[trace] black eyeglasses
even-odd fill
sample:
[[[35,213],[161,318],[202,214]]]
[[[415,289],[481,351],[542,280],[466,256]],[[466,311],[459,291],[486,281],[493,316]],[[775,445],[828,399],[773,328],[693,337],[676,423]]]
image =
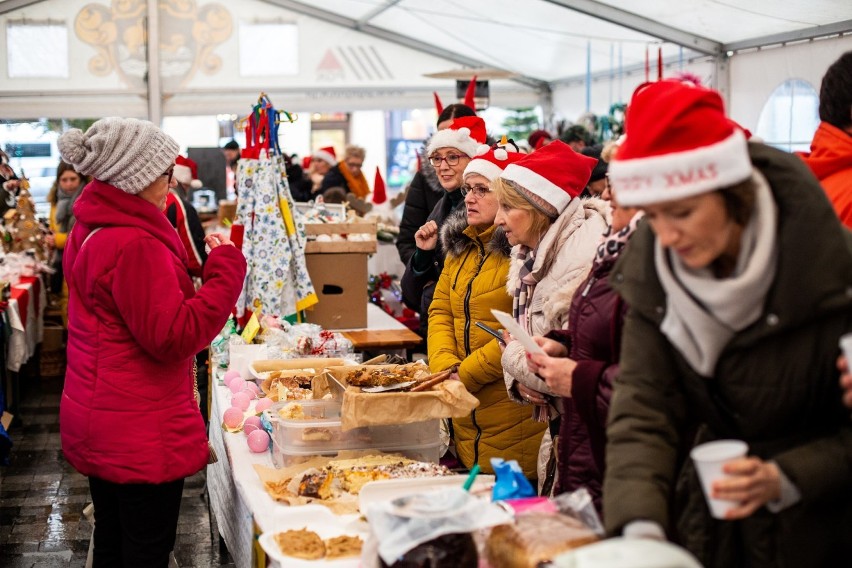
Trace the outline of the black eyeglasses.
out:
[[[465,196],[469,193],[471,193],[478,199],[482,198],[491,192],[490,188],[484,185],[476,185],[472,186],[465,184],[460,187],[463,196]]]
[[[160,175],[165,176],[168,178],[167,182],[170,186],[173,177],[174,169],[175,166],[173,164],[167,171]]]
[[[433,155],[429,157],[429,161],[433,167],[439,167],[442,161],[446,161],[447,165],[452,166],[458,165],[461,156],[457,154],[450,154],[446,156]]]

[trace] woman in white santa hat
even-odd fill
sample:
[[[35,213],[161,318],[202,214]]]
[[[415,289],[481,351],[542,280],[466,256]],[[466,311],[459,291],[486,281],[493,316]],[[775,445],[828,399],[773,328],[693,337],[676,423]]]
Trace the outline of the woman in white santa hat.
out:
[[[842,227],[815,178],[796,157],[760,144],[748,143],[742,131],[725,116],[721,97],[714,91],[675,81],[663,81],[638,88],[627,110],[625,140],[608,171],[620,205],[642,207],[646,217],[613,270],[610,281],[630,307],[624,328],[620,367],[610,409],[604,490],[604,519],[609,532],[678,539],[708,567],[838,566],[852,559],[852,425],[840,398],[837,339],[852,329],[852,237]],[[732,502],[722,519],[712,517],[687,450],[695,444],[728,438],[743,440],[749,455],[724,462],[723,477],[711,484],[711,497]]]

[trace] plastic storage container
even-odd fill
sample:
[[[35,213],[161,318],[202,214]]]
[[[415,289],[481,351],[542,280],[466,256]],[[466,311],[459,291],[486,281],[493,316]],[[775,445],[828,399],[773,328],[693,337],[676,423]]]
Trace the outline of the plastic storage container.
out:
[[[339,450],[331,450],[319,452],[315,450],[308,450],[304,451],[294,450],[288,451],[281,448],[273,441],[272,458],[274,466],[278,468],[287,467],[305,462],[316,457],[326,457],[333,458],[338,455]],[[441,443],[436,443],[415,447],[399,447],[387,446],[380,448],[367,449],[367,453],[382,453],[397,454],[416,461],[439,463]]]
[[[341,414],[342,402],[336,399],[310,399],[312,400],[290,401],[280,401],[275,403],[267,410],[269,422],[274,425],[277,421],[285,420],[278,411],[289,409],[297,412],[300,408],[304,418],[288,420],[288,422],[307,422],[322,421],[328,419],[334,419],[339,422]]]
[[[440,443],[440,423],[438,419],[408,424],[370,426],[343,431],[340,418],[340,403],[333,400],[298,401],[305,418],[295,419],[284,419],[278,411],[294,403],[278,403],[264,413],[272,427],[273,460],[278,467],[306,460],[315,456],[336,456],[339,452],[349,450],[372,450],[385,453],[398,453],[419,461],[438,462]]]
[[[399,425],[370,426],[343,431],[341,427],[341,420],[336,419],[302,420],[280,420],[280,424],[274,425],[276,441],[283,450],[308,451],[353,450],[389,447],[417,447],[439,442],[439,420],[432,420],[423,422]]]

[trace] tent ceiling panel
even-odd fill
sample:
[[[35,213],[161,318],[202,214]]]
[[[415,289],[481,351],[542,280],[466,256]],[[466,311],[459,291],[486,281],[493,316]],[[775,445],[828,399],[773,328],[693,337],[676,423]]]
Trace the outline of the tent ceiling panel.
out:
[[[598,0],[602,4],[638,13],[650,19],[662,22],[669,26],[726,43],[824,25],[839,21],[852,19],[852,3],[847,0],[815,0],[804,2],[785,0],[764,0],[749,2],[730,0],[643,0],[640,4],[634,0]]]
[[[657,39],[547,2],[526,2],[519,11],[517,3],[509,0],[470,0],[464,3],[464,10],[459,10],[457,3],[446,0],[435,0],[426,4],[419,0],[405,0],[374,18],[371,23],[377,27],[413,37],[480,60],[492,66],[550,81],[562,77],[585,73],[587,45],[591,50],[593,71],[602,71],[616,65],[620,49],[624,65],[644,61],[645,47]],[[677,54],[677,46],[667,46],[666,55]]]

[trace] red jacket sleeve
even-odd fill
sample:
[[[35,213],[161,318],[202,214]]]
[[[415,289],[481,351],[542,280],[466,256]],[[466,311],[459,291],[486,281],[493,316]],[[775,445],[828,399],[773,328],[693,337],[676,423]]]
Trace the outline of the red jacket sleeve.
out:
[[[183,268],[176,263],[171,252],[154,239],[137,239],[126,246],[119,258],[113,273],[112,292],[117,308],[131,333],[142,348],[157,360],[166,361],[192,356],[210,342],[223,327],[241,291],[246,271],[246,262],[241,252],[234,247],[220,246],[211,251],[204,269],[204,283],[193,297],[188,298],[181,289],[181,278],[189,279]]]

